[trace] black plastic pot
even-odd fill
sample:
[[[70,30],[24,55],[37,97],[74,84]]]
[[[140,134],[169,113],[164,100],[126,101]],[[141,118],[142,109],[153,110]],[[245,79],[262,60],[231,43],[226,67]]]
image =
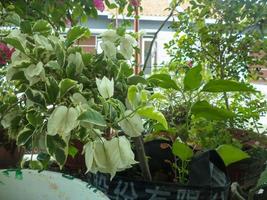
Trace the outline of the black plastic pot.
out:
[[[247,158],[249,159],[242,160],[238,162],[232,164],[227,167],[227,171],[232,182],[238,182],[242,189],[247,190],[255,186],[263,170],[265,169],[266,165],[265,160],[263,160],[252,158]]]
[[[208,151],[198,156],[192,160],[189,178],[189,184],[185,185],[163,182],[151,182],[138,180],[131,177],[115,176],[111,181],[109,175],[100,173],[96,174],[89,174],[89,180],[92,185],[103,192],[112,200],[136,200],[134,199],[143,200],[227,200],[229,194],[230,182],[226,174],[225,166],[220,166],[223,163],[218,155],[215,151]]]

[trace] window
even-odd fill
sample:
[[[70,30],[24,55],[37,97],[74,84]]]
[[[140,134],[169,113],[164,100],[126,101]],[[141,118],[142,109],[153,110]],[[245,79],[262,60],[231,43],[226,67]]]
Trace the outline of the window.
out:
[[[83,49],[85,52],[89,52],[92,53],[96,51],[96,36],[92,36],[89,38],[83,39],[78,41],[77,44],[78,45],[83,48]]]
[[[155,41],[152,48],[151,54],[148,59],[147,65],[144,73],[147,74],[151,74],[154,65],[157,65],[157,42]],[[145,60],[147,57],[149,53],[150,46],[152,42],[153,36],[144,36],[142,39],[142,46],[141,44],[142,52],[142,67],[144,66]]]

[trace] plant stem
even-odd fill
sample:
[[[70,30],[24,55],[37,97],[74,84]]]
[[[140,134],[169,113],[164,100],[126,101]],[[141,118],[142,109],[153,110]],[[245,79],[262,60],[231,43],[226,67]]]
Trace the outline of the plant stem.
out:
[[[148,61],[152,51],[153,45],[156,39],[158,34],[165,25],[167,22],[172,16],[178,5],[178,3],[176,3],[174,7],[172,9],[170,13],[163,23],[161,25],[157,31],[156,32],[154,36],[150,45],[148,53],[146,57],[142,71],[144,73],[147,66]]]
[[[142,173],[143,178],[148,181],[151,181],[152,179],[148,163],[147,158],[145,152],[143,139],[142,134],[141,136],[135,137],[133,139],[135,144],[135,148],[137,153],[138,160],[140,164],[140,166]]]

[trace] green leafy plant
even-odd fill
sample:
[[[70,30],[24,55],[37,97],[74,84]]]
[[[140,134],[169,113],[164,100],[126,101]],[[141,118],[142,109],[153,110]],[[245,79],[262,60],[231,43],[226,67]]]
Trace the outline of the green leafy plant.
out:
[[[50,21],[46,19],[39,19],[26,25],[23,18],[18,17],[21,26],[15,28],[1,39],[16,50],[6,70],[5,82],[14,84],[15,95],[21,103],[19,112],[13,113],[14,117],[10,121],[17,119],[18,130],[15,136],[18,145],[25,147],[33,152],[37,148],[42,154],[55,159],[59,166],[63,167],[69,155],[73,156],[76,152],[70,142],[76,138],[83,143],[86,164],[88,171],[109,173],[114,176],[116,172],[130,167],[135,163],[130,143],[132,137],[140,137],[143,130],[143,124],[142,117],[157,121],[167,128],[167,123],[163,115],[153,107],[149,106],[149,101],[140,103],[137,94],[132,93],[134,85],[130,87],[127,94],[128,83],[127,78],[133,74],[132,68],[128,63],[136,46],[135,38],[129,34],[121,31],[109,30],[101,35],[102,40],[101,47],[103,51],[101,54],[92,54],[84,53],[81,48],[75,45],[78,40],[90,36],[90,32],[87,28],[79,26],[71,26],[64,39],[54,28]],[[36,161],[30,161],[29,166],[35,168],[46,168],[48,159],[41,158]],[[126,108],[123,102],[128,95],[129,104]],[[4,119],[9,119],[10,111],[4,114]],[[5,124],[7,129],[11,128],[4,120],[1,124]],[[118,135],[121,130],[128,136]],[[110,159],[114,152],[117,159]],[[132,103],[137,100],[137,104]]]

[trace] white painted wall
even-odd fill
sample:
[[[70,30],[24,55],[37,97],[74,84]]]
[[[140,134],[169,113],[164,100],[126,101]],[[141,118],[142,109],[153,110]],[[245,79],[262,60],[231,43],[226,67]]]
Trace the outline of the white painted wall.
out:
[[[173,38],[174,32],[166,31],[162,31],[160,32],[159,33],[157,39],[157,57],[158,63],[159,65],[164,62],[165,63],[169,61],[170,59],[170,58],[167,54],[166,50],[164,48],[164,44],[167,43]]]

